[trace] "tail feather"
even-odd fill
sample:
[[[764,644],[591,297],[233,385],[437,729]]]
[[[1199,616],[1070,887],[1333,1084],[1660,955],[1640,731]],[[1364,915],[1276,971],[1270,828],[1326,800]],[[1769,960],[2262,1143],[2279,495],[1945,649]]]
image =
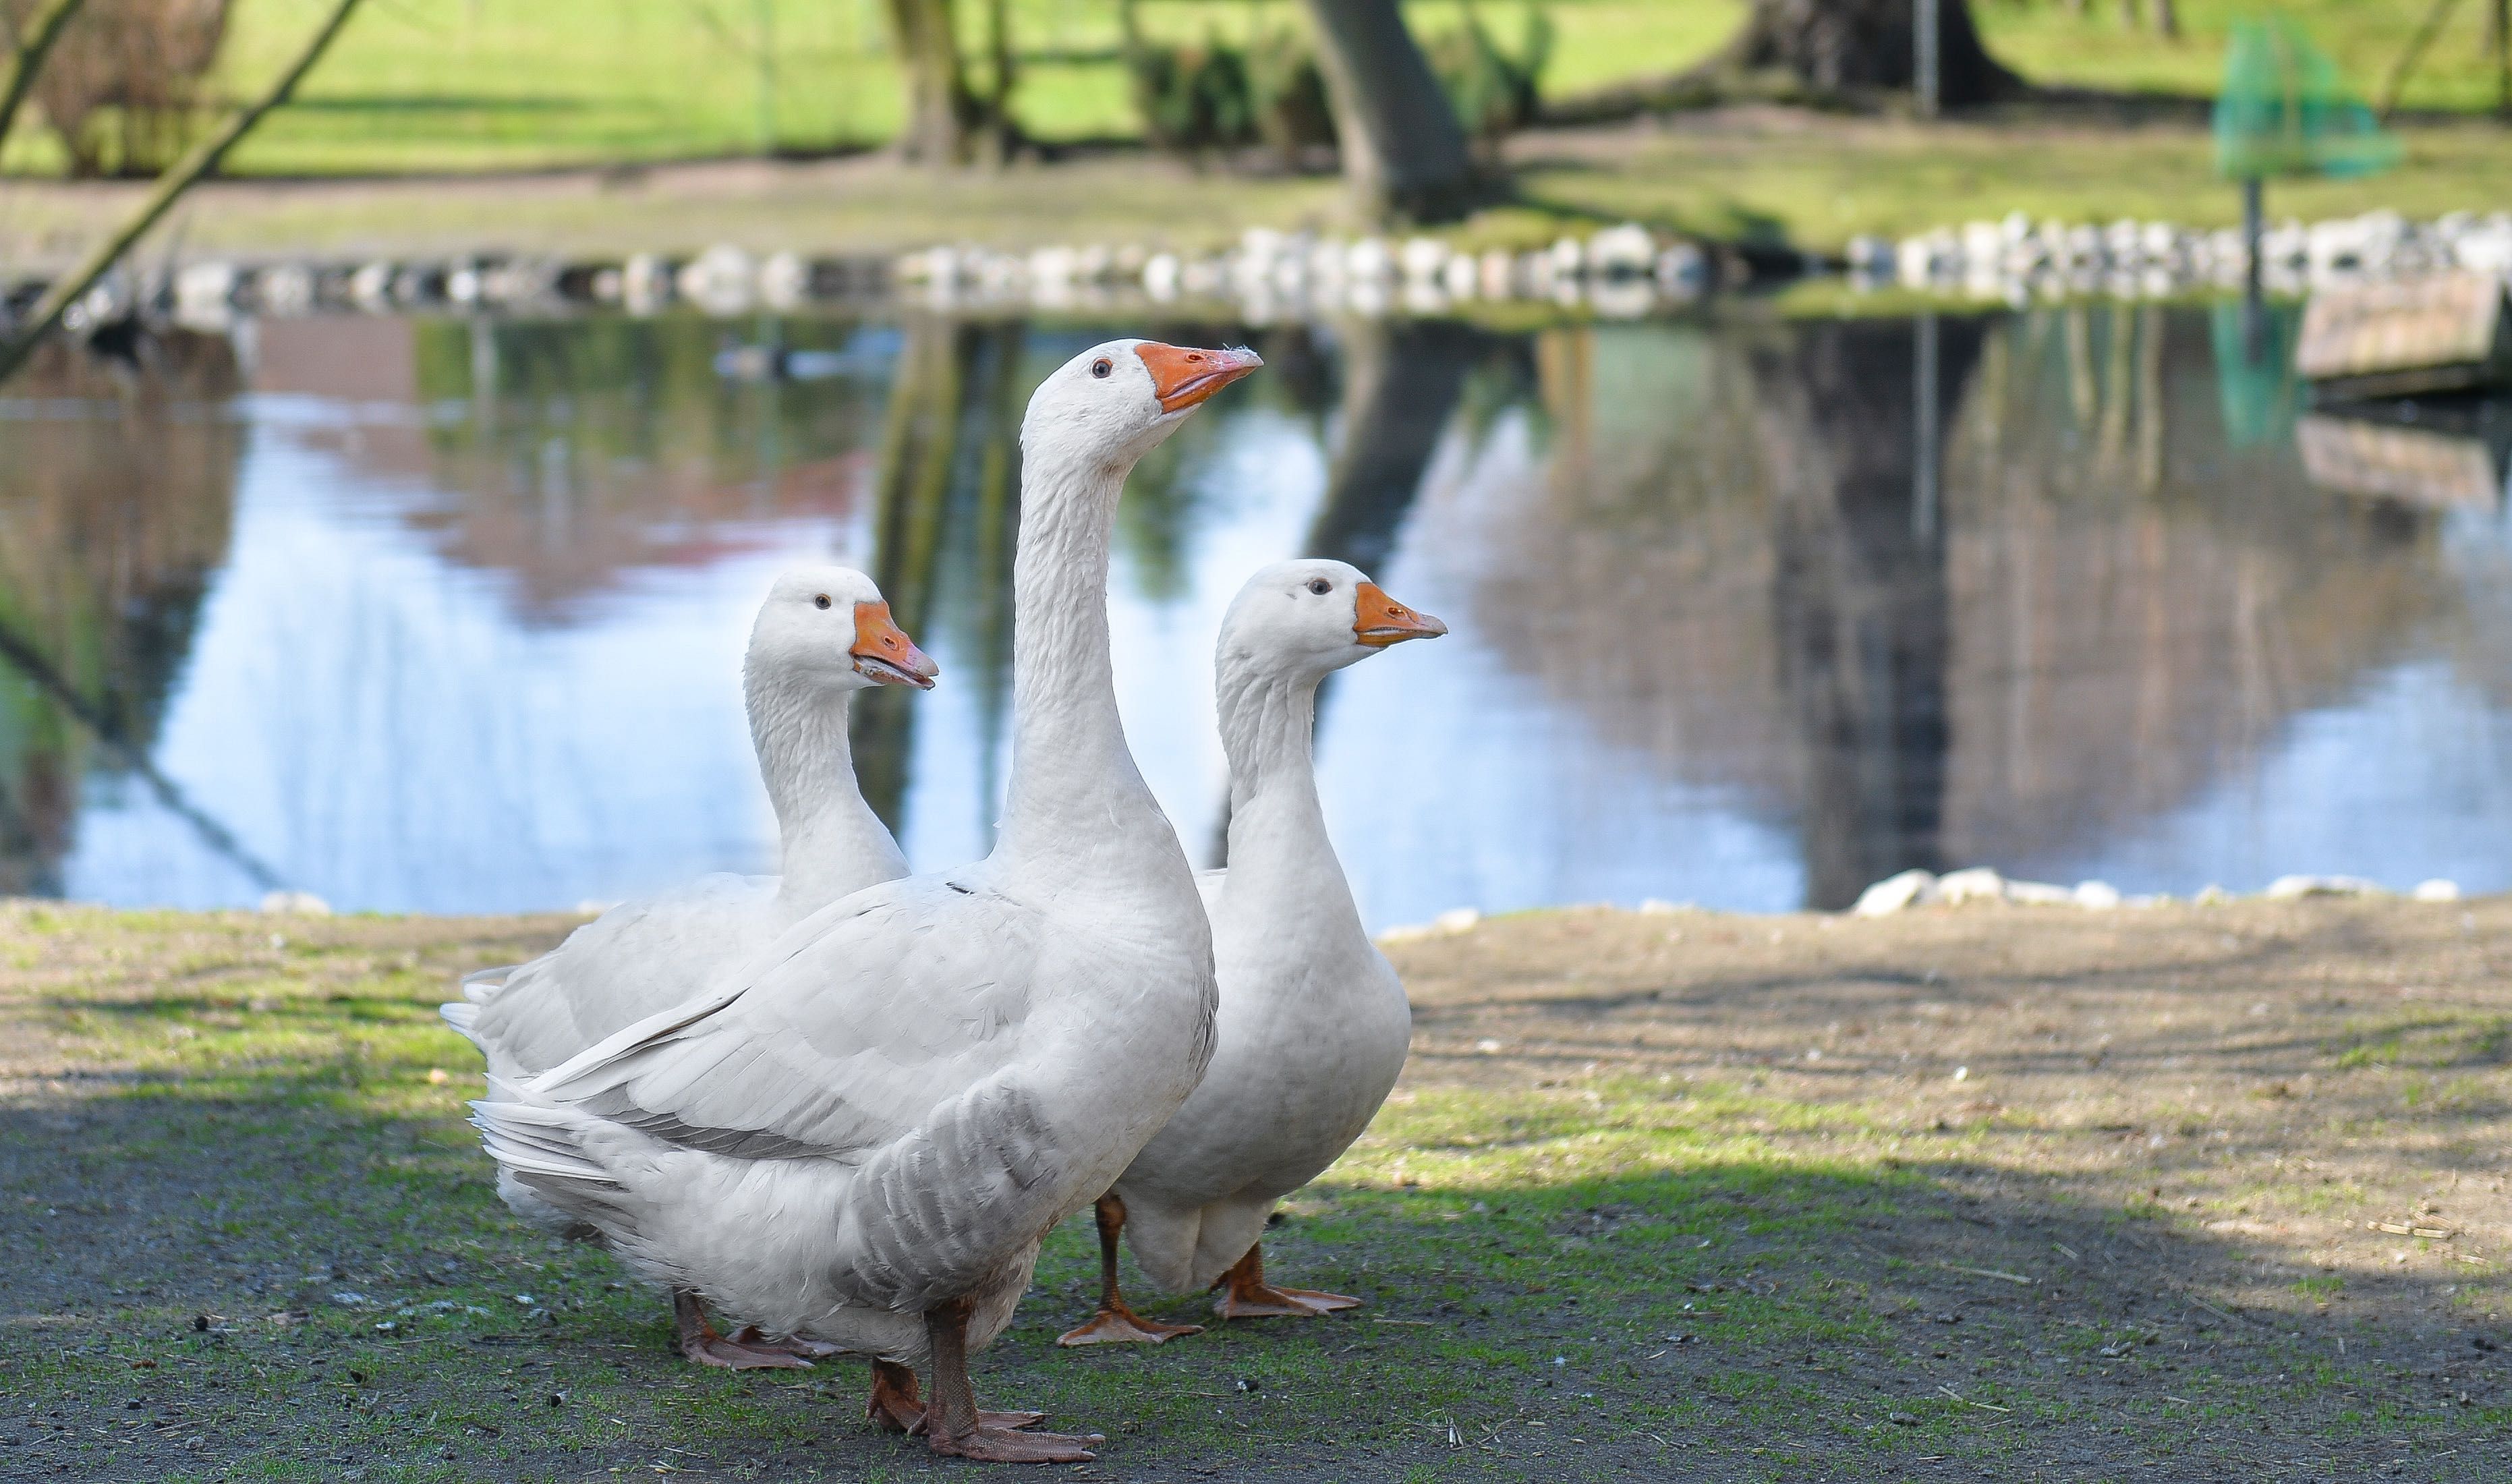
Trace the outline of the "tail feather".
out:
[[[613,1191],[622,1189],[588,1153],[581,1143],[579,1117],[565,1111],[515,1102],[473,1101],[473,1125],[480,1130],[485,1149],[500,1165],[540,1189],[546,1181]]]
[[[483,1006],[480,1002],[467,999],[440,1004],[439,1016],[451,1027],[485,1052],[487,1047],[476,1028],[476,1022]]]
[[[526,965],[510,964],[480,969],[464,975],[457,982],[465,999],[476,1004],[485,1004],[505,989],[515,973]]]

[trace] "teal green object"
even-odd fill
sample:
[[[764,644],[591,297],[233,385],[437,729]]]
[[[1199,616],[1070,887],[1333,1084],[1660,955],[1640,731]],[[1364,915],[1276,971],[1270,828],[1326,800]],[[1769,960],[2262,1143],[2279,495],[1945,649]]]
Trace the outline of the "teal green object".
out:
[[[2373,112],[2347,90],[2335,62],[2289,19],[2279,16],[2235,22],[2230,36],[2223,86],[2212,114],[2219,174],[2235,179],[2299,176],[2358,176],[2375,173],[2397,162],[2400,143],[2381,129]]]
[[[2299,330],[2299,307],[2291,304],[2251,307],[2234,298],[2214,304],[2209,325],[2226,442],[2231,449],[2293,448],[2301,391],[2294,371],[2293,347]],[[2257,313],[2262,318],[2257,360],[2251,360],[2245,313]]]

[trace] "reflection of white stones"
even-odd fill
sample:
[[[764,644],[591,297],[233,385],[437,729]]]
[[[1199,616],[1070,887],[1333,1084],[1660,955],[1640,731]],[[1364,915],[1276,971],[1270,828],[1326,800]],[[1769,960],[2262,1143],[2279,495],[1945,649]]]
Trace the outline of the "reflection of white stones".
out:
[[[687,257],[641,252],[616,260],[580,262],[477,254],[445,261],[377,259],[342,264],[198,261],[139,279],[117,272],[73,308],[71,329],[86,329],[145,309],[202,329],[224,329],[237,315],[292,316],[335,309],[371,313],[548,311],[596,305],[647,316],[684,305],[717,317],[799,308],[810,302],[902,294],[936,307],[1120,310],[1149,303],[1207,305],[1255,324],[1315,310],[1434,315],[1479,301],[1545,303],[1619,318],[1693,301],[1715,286],[1715,264],[1703,247],[1629,222],[1533,251],[1465,251],[1433,237],[1343,239],[1253,228],[1227,252],[1156,251],[1140,245],[1052,245],[1019,253],[947,244],[898,257],[814,256],[789,251],[763,254],[722,244]],[[30,300],[42,283],[17,283],[8,290]]]
[[[749,312],[758,297],[758,267],[750,253],[736,247],[721,245],[712,247],[680,268],[672,281],[680,295],[712,316],[726,317]]]
[[[1230,251],[1198,254],[1141,249],[1049,247],[1023,254],[950,244],[908,254],[893,264],[893,280],[907,292],[945,308],[1030,302],[1047,307],[1122,302],[1137,295],[1163,304],[1186,300],[1225,300],[1251,324],[1312,309],[1438,314],[1476,300],[1528,300],[1588,307],[1607,316],[1628,316],[1697,298],[1712,285],[1712,260],[1692,242],[1661,238],[1637,223],[1625,223],[1585,238],[1565,237],[1542,251],[1469,253],[1433,237],[1341,239],[1252,228]]]
[[[1976,867],[1938,876],[1915,868],[1875,882],[1864,890],[1850,911],[1854,917],[1887,917],[1923,905],[1964,906],[1986,903],[2040,906],[2071,906],[2091,911],[2166,906],[2175,900],[2167,895],[2125,896],[2109,883],[2090,879],[2071,887],[2006,879],[1991,868]],[[2380,897],[2392,894],[2376,882],[2354,877],[2291,875],[2277,879],[2261,895],[2268,900],[2295,900],[2309,897]],[[2437,878],[2418,884],[2412,893],[2414,900],[2432,903],[2456,902],[2461,896],[2456,883]],[[2210,885],[2189,900],[2199,906],[2218,905],[2235,899],[2220,887]]]
[[[2161,221],[2119,220],[2108,224],[2039,222],[2016,212],[1999,221],[1979,220],[1895,242],[1872,236],[1852,240],[1845,255],[1853,284],[1868,290],[1895,283],[1905,289],[2009,301],[2105,294],[2122,297],[2162,297],[2202,289],[2239,287],[2248,275],[2248,249],[2238,229],[2205,231]],[[2281,294],[2369,279],[2402,278],[2450,269],[2512,273],[2512,212],[2482,216],[2463,211],[2421,224],[2387,210],[2305,225],[2289,219],[2262,234],[2260,272],[2264,287]]]
[[[1717,285],[1717,264],[1702,246],[1628,222],[1530,251],[1466,251],[1433,237],[1350,239],[1252,228],[1229,251],[1185,252],[1131,245],[1053,245],[1020,253],[946,244],[892,259],[711,247],[689,258],[641,252],[615,261],[574,262],[479,254],[451,260],[246,264],[209,259],[140,276],[119,270],[74,305],[65,322],[78,332],[148,310],[205,329],[224,329],[237,314],[298,315],[335,308],[386,313],[432,310],[545,312],[589,304],[651,315],[684,304],[718,317],[901,293],[937,307],[1120,310],[1145,303],[1212,305],[1255,325],[1315,310],[1436,315],[1482,303],[1543,303],[1617,319],[1694,301]],[[2200,231],[2167,222],[2038,223],[2018,213],[1896,241],[1861,236],[1847,246],[1850,282],[2012,302],[2098,294],[2147,298],[2242,284],[2248,258],[2238,230]],[[2512,213],[2457,213],[2427,223],[2380,211],[2327,222],[2280,222],[2262,237],[2262,283],[2279,293],[2451,269],[2512,275]],[[6,285],[12,302],[30,302],[40,281]]]

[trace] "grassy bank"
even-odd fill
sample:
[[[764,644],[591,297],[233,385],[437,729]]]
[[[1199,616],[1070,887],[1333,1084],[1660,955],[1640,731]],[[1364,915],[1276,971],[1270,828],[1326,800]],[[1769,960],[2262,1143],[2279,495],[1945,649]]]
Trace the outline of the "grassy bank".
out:
[[[711,0],[682,5],[620,5],[605,0],[404,0],[365,8],[300,95],[239,151],[230,168],[242,175],[472,172],[837,149],[879,142],[893,132],[901,106],[879,0]],[[2213,94],[2230,22],[2260,8],[2252,0],[2178,0],[2183,34],[2172,41],[2122,23],[2117,6],[1975,0],[1973,9],[1991,51],[2040,85],[2187,97]],[[1117,0],[1014,0],[1005,8],[1022,60],[1016,105],[1025,130],[1047,141],[1134,137],[1139,131],[1116,53],[1121,38]],[[1557,41],[1546,87],[1561,98],[1683,70],[1709,57],[1733,34],[1747,8],[1736,0],[1547,0]],[[2376,94],[2423,18],[2425,5],[2292,0],[2287,5],[2367,95]],[[2495,74],[2483,46],[2483,5],[2461,5],[2401,98],[2407,108],[2477,112],[2494,103]],[[285,61],[324,8],[319,0],[239,0],[216,82],[219,92],[241,97]],[[1148,33],[1186,43],[1293,24],[1294,5],[1146,0],[1137,11]],[[1406,9],[1418,35],[1435,37],[1463,23],[1459,0],[1415,0]],[[14,170],[58,170],[59,150],[31,133],[7,157]],[[1516,44],[1520,8],[1488,0],[1477,11],[1507,46]],[[987,56],[982,6],[960,7],[970,56]]]
[[[1197,173],[1175,163],[1123,151],[991,175],[927,176],[874,157],[792,164],[742,163],[522,176],[346,181],[215,181],[188,197],[142,254],[356,256],[500,251],[608,257],[639,250],[690,253],[726,240],[764,251],[887,253],[957,241],[1018,249],[1052,243],[1138,243],[1195,250],[1226,245],[1247,226],[1354,231],[1339,185],[1330,178],[1251,178]],[[1691,116],[1665,132],[1617,127],[1542,132],[1516,141],[1520,204],[1488,210],[1451,233],[1469,244],[1528,247],[1627,217],[1717,240],[1757,239],[1834,253],[1857,233],[1899,235],[2017,210],[2070,221],[2162,218],[2210,227],[2238,219],[2238,195],[2214,176],[2206,135],[2186,128],[2096,129],[2031,117],[1933,128],[1748,106]],[[2268,192],[2271,215],[2315,219],[2387,206],[2418,216],[2512,206],[2504,164],[2512,138],[2490,124],[2408,128],[2403,166],[2374,179],[2282,183]],[[0,260],[19,272],[57,270],[120,221],[140,187],[20,181],[1,187]]]
[[[2400,1461],[2418,1478],[2499,1478],[2507,1453],[2512,1001],[2503,988],[2512,901],[2260,906],[2115,914],[1935,910],[1885,922],[1584,913],[1531,915],[1394,949],[1418,1007],[1414,1064],[1374,1129],[1268,1239],[1277,1273],[1368,1300],[1338,1320],[1230,1326],[1152,1351],[1059,1353],[1050,1337],[1087,1309],[1093,1261],[1079,1222],[1057,1231],[1014,1329],[979,1363],[980,1391],[1109,1433],[1102,1462],[1075,1477],[1403,1480],[1549,1478],[2349,1477]],[[0,1474],[98,1479],[883,1478],[959,1472],[859,1422],[859,1366],[747,1378],[693,1371],[667,1354],[661,1308],[598,1253],[545,1243],[496,1207],[460,1111],[477,1060],[431,1016],[450,975],[554,940],[564,921],[142,916],[17,904],[0,911],[0,1237],[13,1258],[0,1308]]]

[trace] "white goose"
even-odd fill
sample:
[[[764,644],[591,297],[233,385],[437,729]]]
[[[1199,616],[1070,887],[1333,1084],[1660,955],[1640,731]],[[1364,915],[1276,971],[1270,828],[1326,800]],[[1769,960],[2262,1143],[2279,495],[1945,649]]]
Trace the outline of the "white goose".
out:
[[[1192,1090],[1210,1052],[1214,996],[1210,930],[1182,850],[1126,751],[1111,673],[1106,588],[1114,512],[1126,473],[1205,398],[1261,364],[1253,354],[1118,340],[1083,353],[1047,377],[1027,408],[1015,601],[1014,761],[998,847],[984,862],[867,889],[814,914],[703,998],[632,1027],[524,1087],[524,1100],[475,1105],[491,1153],[553,1205],[602,1230],[613,1252],[655,1279],[690,1288],[773,1334],[804,1336],[874,1357],[873,1416],[890,1425],[922,1428],[934,1452],[1001,1461],[1085,1461],[1092,1438],[1018,1431],[1030,1415],[978,1413],[965,1357],[1007,1325],[1047,1230],[1103,1192]],[[930,1367],[932,1404],[917,1399],[917,1365]]]
[[[1367,937],[1323,822],[1311,753],[1315,688],[1326,675],[1402,641],[1445,634],[1441,622],[1396,604],[1354,567],[1337,561],[1277,563],[1253,576],[1229,606],[1216,647],[1216,689],[1221,732],[1232,774],[1227,870],[1202,877],[1213,928],[1220,993],[1214,1055],[1202,1082],[1096,1206],[1103,1264],[1103,1299],[1092,1320],[1059,1338],[1063,1345],[1163,1341],[1200,1328],[1150,1321],[1126,1307],[1117,1279],[1119,1232],[1155,1282],[1173,1293],[1227,1285],[1214,1309],[1225,1318],[1314,1315],[1359,1304],[1344,1296],[1267,1284],[1260,1240],[1276,1202],[1325,1170],[1363,1131],[1400,1074],[1409,1046],[1410,1009],[1396,972]]]
[[[474,973],[462,982],[466,999],[440,1007],[444,1018],[482,1048],[492,1096],[581,1052],[605,1036],[707,990],[715,978],[820,906],[872,884],[907,876],[906,862],[890,834],[859,794],[851,760],[847,713],[853,692],[881,683],[930,687],[938,669],[899,628],[872,579],[847,567],[815,565],[781,572],[758,611],[743,662],[745,703],[761,772],[780,826],[782,878],[710,875],[672,892],[613,908],[570,935],[559,948],[525,965]],[[673,1298],[682,1353],[697,1363],[739,1369],[808,1366],[809,1347],[716,1333],[695,1294],[682,1289]],[[554,1231],[583,1237],[599,1235],[501,1170],[499,1193],[517,1213]]]

